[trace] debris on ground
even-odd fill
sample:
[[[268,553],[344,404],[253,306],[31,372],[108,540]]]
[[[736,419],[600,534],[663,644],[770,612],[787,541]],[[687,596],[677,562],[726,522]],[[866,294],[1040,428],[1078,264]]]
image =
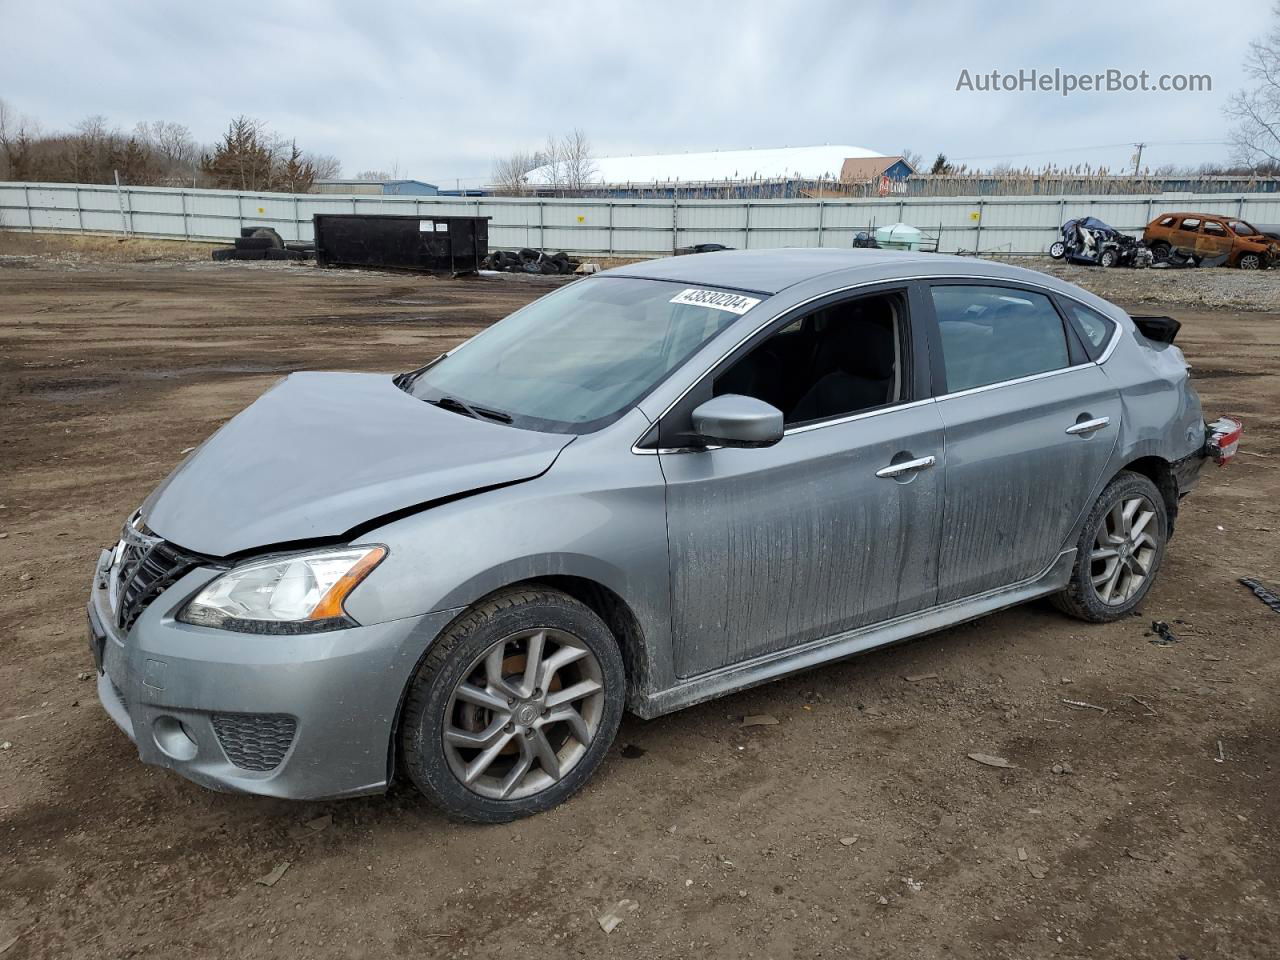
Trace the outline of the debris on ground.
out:
[[[601,928],[606,934],[610,934],[623,920],[625,916],[635,911],[638,907],[638,903],[630,899],[623,899],[599,916],[597,920]]]
[[[1125,848],[1125,854],[1132,859],[1147,862],[1156,862],[1158,858],[1154,856],[1129,848]]]
[[[579,260],[573,258],[563,251],[549,254],[544,251],[525,248],[518,251],[493,251],[484,261],[485,268],[505,272],[547,275],[569,275],[575,273],[581,264]]]
[[[748,715],[743,717],[741,725],[745,727],[778,725],[778,719],[771,715],[767,714],[761,714],[759,715]]]
[[[1152,621],[1151,628],[1151,633],[1155,634],[1149,642],[1158,645],[1167,646],[1181,641],[1173,632],[1167,622],[1163,621]]]
[[[1154,717],[1159,715],[1149,703],[1133,694],[1126,694],[1133,701],[1144,707],[1147,712],[1145,715]]]
[[[1056,775],[1070,775],[1074,772],[1072,767],[1069,763],[1063,762],[1052,764],[1051,772]]]
[[[1005,758],[981,753],[970,753],[966,756],[977,762],[988,766],[1012,769],[1017,767]]]
[[[1025,865],[1028,872],[1035,880],[1042,880],[1047,876],[1048,870],[1044,865],[1028,860]]]
[[[1238,579],[1240,583],[1249,589],[1265,604],[1275,612],[1280,613],[1280,596],[1266,587],[1261,582],[1254,578],[1245,577]]]
[[[1018,847],[1016,852],[1017,858],[1020,862],[1026,862],[1028,859],[1028,854],[1025,847]]]
[[[901,880],[912,892],[917,893],[921,891],[924,885],[922,881],[917,881],[910,877],[906,877]]]
[[[907,682],[914,683],[927,680],[938,679],[938,674],[934,673],[926,673],[922,674],[910,674],[905,676],[904,678]]]
[[[857,835],[853,835],[840,838],[839,842],[846,847],[856,844],[859,838]]]
[[[314,242],[296,241],[286,242],[273,227],[241,227],[241,236],[233,241],[232,247],[214,249],[210,254],[213,261],[297,261],[315,258],[315,246]]]
[[[1104,714],[1109,712],[1108,708],[1102,707],[1088,702],[1063,698],[1062,701],[1063,703],[1078,709],[1088,709],[1100,712]]]
[[[271,870],[269,873],[254,880],[258,884],[273,888],[288,870],[291,865],[290,861],[284,861]]]

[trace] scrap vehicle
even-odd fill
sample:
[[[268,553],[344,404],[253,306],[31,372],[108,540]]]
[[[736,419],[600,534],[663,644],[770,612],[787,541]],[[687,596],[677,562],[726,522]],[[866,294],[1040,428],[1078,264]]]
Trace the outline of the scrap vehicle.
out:
[[[1130,266],[1140,268],[1148,266],[1153,262],[1153,255],[1143,243],[1130,235],[1116,229],[1094,217],[1085,217],[1066,221],[1061,228],[1061,238],[1050,245],[1049,254],[1055,259],[1065,259],[1070,262],[1108,267]]]
[[[1213,214],[1189,213],[1166,213],[1152,220],[1144,229],[1143,240],[1150,248],[1156,263],[1175,259],[1192,260],[1202,266],[1224,265],[1248,270],[1269,268],[1280,258],[1280,241],[1264,233],[1248,222],[1238,218]]]
[[[495,823],[546,810],[578,791],[607,755],[625,709],[645,719],[1044,596],[1084,622],[1122,621],[1142,604],[1163,563],[1180,505],[1208,461],[1226,462],[1238,447],[1241,424],[1225,417],[1206,426],[1170,317],[1135,317],[1076,286],[1025,268],[961,257],[864,248],[724,251],[631,264],[563,285],[448,352],[405,374],[300,372],[283,379],[194,450],[125,522],[119,542],[99,556],[87,608],[99,700],[144,760],[211,788],[289,798],[344,797],[379,792],[401,776],[454,817]]]

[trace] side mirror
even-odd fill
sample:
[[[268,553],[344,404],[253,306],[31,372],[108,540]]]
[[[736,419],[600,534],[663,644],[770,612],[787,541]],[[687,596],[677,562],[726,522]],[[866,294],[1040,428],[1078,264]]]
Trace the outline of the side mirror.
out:
[[[711,444],[728,447],[767,447],[776,443],[783,437],[784,423],[783,413],[775,407],[759,399],[735,394],[726,394],[707,401],[695,408],[691,415],[693,430],[696,435]]]

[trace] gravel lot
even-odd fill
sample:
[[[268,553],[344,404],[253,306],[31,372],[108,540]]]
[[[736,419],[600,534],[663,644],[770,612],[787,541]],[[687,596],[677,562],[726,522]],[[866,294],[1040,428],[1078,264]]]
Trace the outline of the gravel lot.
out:
[[[643,957],[1274,958],[1280,917],[1277,806],[1280,619],[1234,582],[1245,574],[1280,583],[1279,272],[1102,270],[1036,263],[1134,309],[1174,313],[1207,410],[1246,418],[1245,451],[1228,470],[1210,470],[1183,510],[1165,568],[1140,618],[1091,628],[1036,604],[647,723],[627,718],[610,758],[582,795],[548,815],[496,828],[449,824],[403,787],[384,797],[307,805],[212,793],[142,764],[95,702],[82,608],[96,552],[179,457],[288,370],[305,369],[401,370],[417,364],[550,288],[551,281],[505,277],[456,281],[311,268],[180,262],[161,245],[90,244],[0,234],[0,691],[0,955],[6,960],[40,957]],[[608,935],[596,919],[624,897],[639,905]],[[1182,642],[1158,647],[1147,635],[1151,619],[1169,620]],[[972,751],[1007,757],[1016,767],[998,770],[967,759]],[[742,715],[772,714],[777,726],[742,727]],[[254,882],[285,863],[289,868],[273,887]]]

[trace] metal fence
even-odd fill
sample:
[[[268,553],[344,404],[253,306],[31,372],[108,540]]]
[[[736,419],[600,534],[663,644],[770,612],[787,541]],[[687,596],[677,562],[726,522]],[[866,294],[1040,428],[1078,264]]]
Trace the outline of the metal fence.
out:
[[[1044,252],[1064,220],[1091,214],[1122,230],[1137,231],[1161,212],[1192,211],[1228,215],[1259,223],[1280,223],[1280,195],[1272,193],[1136,196],[903,197],[855,199],[703,200],[556,199],[491,197],[386,197],[259,193],[195,189],[7,182],[0,183],[0,228],[44,232],[129,234],[141,237],[218,241],[236,237],[245,225],[273,226],[288,240],[312,240],[312,216],[317,213],[386,213],[412,216],[473,215],[490,217],[490,249],[539,248],[589,255],[658,256],[698,243],[718,243],[737,248],[850,247],[855,233],[903,221],[923,231],[944,252],[1015,254]]]

